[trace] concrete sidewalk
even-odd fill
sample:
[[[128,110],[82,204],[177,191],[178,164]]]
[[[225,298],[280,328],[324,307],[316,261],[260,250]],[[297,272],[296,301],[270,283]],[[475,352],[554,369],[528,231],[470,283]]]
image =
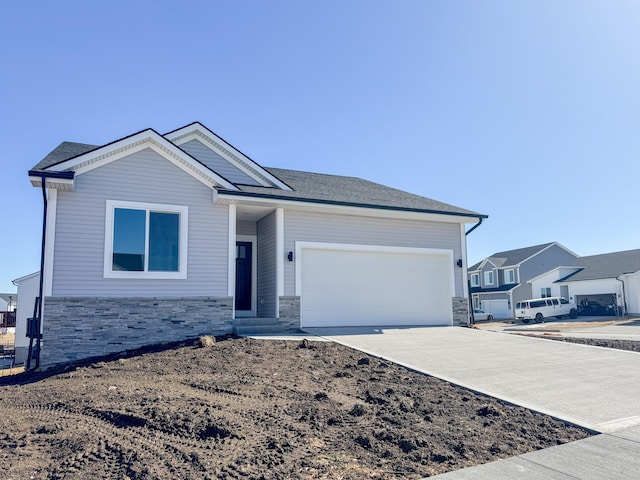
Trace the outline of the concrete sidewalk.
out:
[[[392,328],[363,328],[314,328],[307,331],[362,351],[494,397],[569,421],[595,431],[609,433],[580,441],[446,474],[439,477],[450,479],[543,479],[568,479],[637,478],[640,459],[640,355],[636,353],[456,327]]]

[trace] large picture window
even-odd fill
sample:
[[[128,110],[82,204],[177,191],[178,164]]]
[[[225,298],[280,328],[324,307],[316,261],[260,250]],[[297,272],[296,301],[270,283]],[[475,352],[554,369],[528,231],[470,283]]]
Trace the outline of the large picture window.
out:
[[[120,278],[186,278],[187,226],[187,207],[181,206],[112,201],[107,201],[105,240],[105,277]]]

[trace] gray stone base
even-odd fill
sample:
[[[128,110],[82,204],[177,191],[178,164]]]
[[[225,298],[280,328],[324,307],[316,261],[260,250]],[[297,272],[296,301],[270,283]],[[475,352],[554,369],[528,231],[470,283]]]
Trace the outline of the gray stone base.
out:
[[[279,299],[279,324],[285,329],[289,331],[300,330],[300,296],[281,296]]]
[[[231,297],[151,298],[46,297],[44,304],[43,333],[41,359],[41,366],[46,367],[54,364],[133,349],[147,345],[183,340],[207,334],[216,335],[231,333],[233,326],[233,303]]]
[[[468,298],[464,297],[452,297],[453,325],[458,326],[470,326],[469,307],[469,302]]]

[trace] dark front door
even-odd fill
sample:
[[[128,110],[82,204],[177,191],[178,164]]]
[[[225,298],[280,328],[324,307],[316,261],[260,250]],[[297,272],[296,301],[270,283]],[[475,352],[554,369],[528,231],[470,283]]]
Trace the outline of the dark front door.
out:
[[[239,241],[236,244],[236,276],[235,299],[235,310],[251,310],[252,290],[252,243]]]

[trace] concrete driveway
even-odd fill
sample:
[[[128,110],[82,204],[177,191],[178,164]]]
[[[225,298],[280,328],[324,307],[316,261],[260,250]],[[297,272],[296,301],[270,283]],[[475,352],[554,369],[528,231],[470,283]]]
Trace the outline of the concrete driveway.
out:
[[[458,327],[374,328],[313,328],[306,331],[362,351],[494,397],[556,417],[598,432],[613,432],[628,427],[640,425],[640,354],[635,353]]]

